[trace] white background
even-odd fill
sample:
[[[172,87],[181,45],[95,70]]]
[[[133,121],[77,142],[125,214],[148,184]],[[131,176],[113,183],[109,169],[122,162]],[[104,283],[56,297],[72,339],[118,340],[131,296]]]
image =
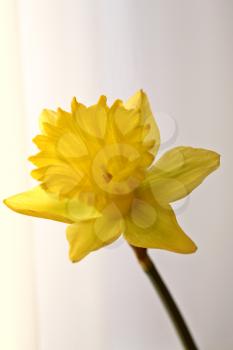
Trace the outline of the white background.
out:
[[[1,150],[2,154],[1,191],[4,197],[27,189],[34,184],[29,177],[30,164],[25,166],[25,158],[35,151],[30,139],[38,132],[38,115],[44,107],[54,109],[59,106],[67,109],[73,96],[84,103],[93,104],[101,93],[107,94],[111,103],[116,98],[125,99],[142,87],[148,94],[162,134],[163,151],[177,145],[188,145],[212,149],[221,153],[221,168],[207,179],[205,183],[194,192],[178,211],[178,221],[200,248],[195,255],[186,256],[155,250],[150,252],[185,316],[201,350],[231,350],[233,346],[233,309],[232,298],[233,292],[232,269],[233,265],[232,194],[233,67],[233,2],[228,0],[80,0],[2,0],[1,62],[1,106]],[[19,216],[2,206],[1,239],[1,311],[0,347],[5,350],[180,350],[181,346],[163,307],[137,263],[130,248],[121,240],[113,245],[90,255],[78,264],[71,264],[68,258],[68,244],[65,237],[65,225],[49,221]]]

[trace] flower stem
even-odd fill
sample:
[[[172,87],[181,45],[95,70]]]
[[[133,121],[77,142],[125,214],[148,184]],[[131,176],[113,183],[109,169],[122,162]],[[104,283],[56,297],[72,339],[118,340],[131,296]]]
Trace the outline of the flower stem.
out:
[[[198,350],[198,349],[185,322],[175,302],[172,297],[172,296],[161,277],[147,253],[147,249],[143,248],[139,248],[131,246],[133,249],[140,264],[142,268],[149,278],[154,288],[158,293],[171,319],[183,345],[185,350]]]

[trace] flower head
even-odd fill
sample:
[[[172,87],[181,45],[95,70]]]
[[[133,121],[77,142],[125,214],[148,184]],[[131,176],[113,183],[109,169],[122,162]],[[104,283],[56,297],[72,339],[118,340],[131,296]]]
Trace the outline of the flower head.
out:
[[[41,134],[35,137],[34,141],[40,152],[28,159],[36,166],[31,175],[41,184],[31,190],[11,197],[4,201],[7,206],[20,213],[65,222],[70,224],[67,228],[67,236],[70,246],[70,257],[72,261],[79,261],[89,253],[113,242],[123,234],[126,240],[133,246],[147,248],[159,248],[181,253],[193,253],[196,249],[196,245],[183,231],[178,224],[170,203],[186,196],[203,181],[205,177],[219,166],[219,155],[212,151],[187,147],[177,147],[164,154],[155,165],[152,165],[160,144],[159,131],[152,114],[147,96],[143,91],[139,91],[125,103],[117,99],[111,107],[107,105],[105,96],[101,96],[97,104],[87,107],[73,99],[70,113],[59,108],[58,111],[44,110],[40,118]]]

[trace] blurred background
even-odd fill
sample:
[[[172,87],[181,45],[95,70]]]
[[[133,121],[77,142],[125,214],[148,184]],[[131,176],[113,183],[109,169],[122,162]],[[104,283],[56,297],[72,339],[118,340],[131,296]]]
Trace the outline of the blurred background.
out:
[[[231,350],[233,346],[233,306],[232,302],[233,288],[232,272],[233,262],[232,206],[233,88],[233,0],[16,0],[0,0],[0,42],[1,174],[1,198],[29,189],[34,184],[29,175],[31,167],[26,158],[36,150],[30,141],[38,131],[38,115],[43,108],[55,109],[59,106],[68,109],[72,96],[85,103],[94,104],[102,93],[108,95],[110,104],[116,98],[126,99],[141,87],[148,93],[162,136],[161,153],[178,144],[214,149],[221,154],[221,168],[207,179],[187,200],[176,204],[178,221],[199,247],[197,253],[189,256],[154,250],[150,254],[171,290],[186,319],[201,350]],[[0,259],[0,348],[6,350],[146,350],[180,350],[181,346],[166,312],[137,263],[132,251],[123,240],[90,255],[78,264],[72,264],[68,259],[68,244],[65,237],[65,224],[21,216],[9,210],[1,204]]]

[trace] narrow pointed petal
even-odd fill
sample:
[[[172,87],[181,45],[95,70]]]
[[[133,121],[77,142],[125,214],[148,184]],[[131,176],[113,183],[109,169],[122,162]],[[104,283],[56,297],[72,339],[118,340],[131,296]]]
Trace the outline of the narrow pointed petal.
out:
[[[69,255],[71,262],[78,262],[91,252],[100,249],[100,248],[109,244],[116,240],[121,235],[123,227],[123,222],[118,212],[111,217],[109,214],[109,210],[113,213],[115,209],[110,206],[103,214],[100,218],[93,220],[86,221],[75,224],[69,225],[66,232],[68,241],[70,245]]]
[[[154,118],[149,102],[149,100],[146,94],[143,90],[140,90],[134,94],[124,105],[127,109],[133,109],[140,110],[142,115],[142,123],[143,127],[147,133],[145,140],[146,141],[150,142],[151,141],[155,141],[152,151],[153,155],[155,156],[160,146],[160,134],[159,129]]]
[[[73,113],[76,121],[82,132],[84,132],[86,137],[91,136],[98,139],[102,140],[105,138],[107,121],[107,113],[106,98],[105,96],[101,96],[97,104],[89,107],[87,107],[81,104],[76,103],[76,108],[73,109]]]
[[[146,178],[141,186],[143,187],[150,187],[156,199],[161,203],[170,203],[186,196],[202,183],[203,180],[211,173],[219,167],[220,161],[220,156],[215,152],[204,149],[193,148],[189,147],[176,147],[163,155],[151,169],[148,173]]]
[[[155,200],[152,193],[149,191],[138,191],[136,194],[138,198],[133,201],[131,212],[126,219],[126,226],[124,236],[129,243],[137,247],[148,248],[156,248],[186,254],[195,252],[197,248],[195,244],[184,232],[179,225],[172,209],[170,205],[160,206]]]
[[[4,200],[4,203],[11,209],[19,213],[27,215],[59,221],[67,223],[72,223],[76,221],[92,219],[100,216],[100,212],[99,214],[94,207],[88,205],[81,202],[76,199],[71,200],[67,199],[65,200],[59,199],[52,195],[48,193],[39,186],[25,192],[21,193],[8,198]]]
[[[52,110],[44,109],[41,113],[39,119],[39,123],[41,131],[45,133],[46,135],[45,125],[55,125],[56,123],[56,112]]]

